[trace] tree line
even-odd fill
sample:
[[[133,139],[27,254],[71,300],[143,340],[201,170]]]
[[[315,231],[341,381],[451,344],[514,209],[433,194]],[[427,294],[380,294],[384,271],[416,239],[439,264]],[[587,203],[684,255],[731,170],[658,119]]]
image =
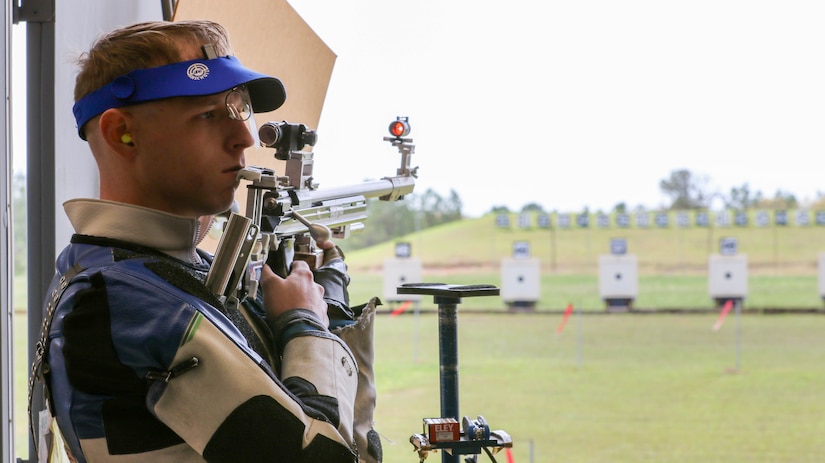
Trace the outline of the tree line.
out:
[[[668,177],[660,180],[659,187],[662,193],[670,199],[670,204],[664,207],[665,210],[691,210],[708,209],[714,206],[721,206],[726,209],[742,210],[752,208],[779,210],[797,209],[801,206],[800,201],[793,193],[779,189],[771,196],[765,194],[761,191],[754,191],[747,182],[733,187],[726,193],[711,189],[707,176],[699,175],[686,169],[679,169],[671,172]],[[825,209],[825,193],[820,192],[812,203],[804,205],[812,209]],[[545,212],[543,206],[537,203],[528,203],[522,207],[521,212]],[[624,202],[618,202],[611,211],[620,213],[629,212],[629,206]],[[492,207],[491,212],[496,213],[503,213],[510,212],[507,206],[498,206]],[[636,210],[645,210],[640,205]]]
[[[774,209],[794,209],[800,206],[799,201],[793,193],[781,190],[777,190],[772,197],[764,194],[760,191],[753,191],[747,182],[739,186],[732,187],[727,194],[711,190],[708,185],[708,180],[706,176],[702,176],[685,169],[673,170],[669,177],[660,181],[659,185],[662,192],[671,199],[670,210],[680,210],[703,209],[711,207],[714,201],[720,201],[723,208],[741,210],[751,208]],[[819,208],[825,205],[825,197],[820,193],[811,208]]]
[[[424,229],[462,219],[462,201],[455,190],[451,190],[448,196],[444,197],[432,189],[428,189],[424,192],[408,195],[402,200],[392,202],[377,200],[368,201],[367,206],[368,219],[363,230],[337,243],[345,250],[353,250],[367,247],[394,239]]]

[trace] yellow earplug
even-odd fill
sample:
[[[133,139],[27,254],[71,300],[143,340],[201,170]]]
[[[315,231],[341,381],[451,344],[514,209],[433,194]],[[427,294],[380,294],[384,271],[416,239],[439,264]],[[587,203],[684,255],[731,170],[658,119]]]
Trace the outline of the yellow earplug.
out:
[[[130,144],[132,143],[132,139],[131,134],[127,133],[126,133],[122,135],[121,138],[122,143],[126,144]]]

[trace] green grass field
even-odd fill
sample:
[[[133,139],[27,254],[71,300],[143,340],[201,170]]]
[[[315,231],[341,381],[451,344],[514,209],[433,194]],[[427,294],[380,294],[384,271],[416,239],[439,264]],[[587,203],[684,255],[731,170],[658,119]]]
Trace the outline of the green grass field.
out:
[[[813,275],[779,276],[758,275],[749,278],[749,293],[743,305],[746,310],[786,309],[791,310],[814,310],[825,309],[824,304],[819,295],[817,277]],[[697,275],[683,276],[661,276],[649,275],[639,277],[639,296],[633,307],[640,309],[663,309],[712,310],[715,306],[708,293],[706,277]],[[594,311],[604,311],[605,304],[598,295],[598,280],[596,275],[546,274],[540,276],[541,289],[540,298],[536,305],[539,312],[564,310],[568,304]],[[455,273],[435,272],[429,275],[425,269],[423,277],[424,281],[458,285],[483,284],[501,285],[501,274],[488,271],[476,273],[459,272]],[[374,296],[382,296],[383,274],[376,272],[356,274],[350,285],[351,302],[363,302]],[[462,302],[463,308],[483,310],[503,310],[508,306],[499,296],[477,298],[465,298]],[[433,306],[431,297],[424,296],[420,302]]]
[[[671,462],[818,462],[825,453],[825,403],[821,399],[821,386],[825,380],[825,351],[821,333],[825,326],[825,318],[814,315],[741,315],[741,348],[736,347],[737,318],[731,315],[718,333],[711,330],[716,315],[660,315],[594,314],[573,316],[560,336],[555,331],[562,316],[531,314],[461,314],[459,309],[460,414],[485,417],[494,429],[505,429],[513,438],[515,462],[560,462]],[[378,317],[376,333],[379,401],[376,426],[384,436],[385,462],[417,461],[408,437],[421,429],[421,419],[439,415],[437,319],[436,315]]]

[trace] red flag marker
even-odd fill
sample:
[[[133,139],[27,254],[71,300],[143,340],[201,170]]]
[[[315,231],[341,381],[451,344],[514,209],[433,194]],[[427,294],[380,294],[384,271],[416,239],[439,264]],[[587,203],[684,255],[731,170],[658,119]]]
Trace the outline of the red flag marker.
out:
[[[512,454],[511,450],[509,447],[505,449],[507,459],[507,463],[514,463],[514,458]]]
[[[572,304],[568,304],[562,320],[558,327],[557,328],[557,334],[561,334],[563,331],[571,314],[573,310],[573,306]]]
[[[718,331],[721,327],[728,313],[733,305],[733,300],[728,300],[723,307],[719,317],[713,327],[713,331]]]
[[[393,311],[391,312],[391,316],[395,316],[399,315],[405,311],[412,303],[412,301],[405,301],[403,304]]]

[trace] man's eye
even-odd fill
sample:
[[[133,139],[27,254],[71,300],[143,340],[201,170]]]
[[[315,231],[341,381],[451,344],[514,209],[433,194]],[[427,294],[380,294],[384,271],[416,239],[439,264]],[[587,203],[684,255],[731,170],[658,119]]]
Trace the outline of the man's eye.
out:
[[[213,119],[218,116],[215,110],[212,110],[201,113],[199,117],[203,119]]]

